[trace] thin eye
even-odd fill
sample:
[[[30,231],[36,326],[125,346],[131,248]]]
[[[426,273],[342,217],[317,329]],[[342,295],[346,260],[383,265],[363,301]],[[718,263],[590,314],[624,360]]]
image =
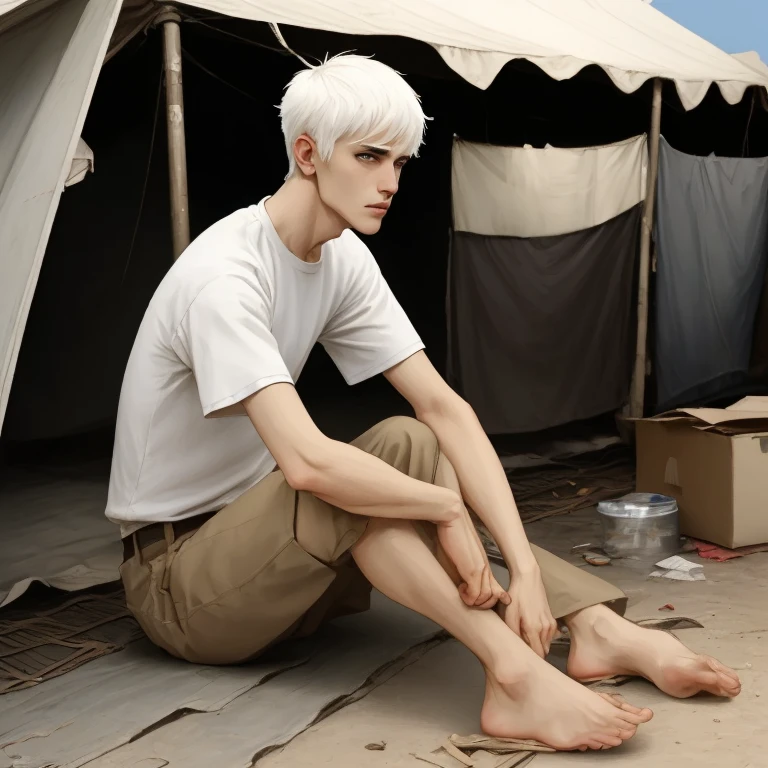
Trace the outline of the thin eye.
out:
[[[370,153],[359,153],[356,157],[363,159],[369,159],[374,160],[376,159],[374,155]]]

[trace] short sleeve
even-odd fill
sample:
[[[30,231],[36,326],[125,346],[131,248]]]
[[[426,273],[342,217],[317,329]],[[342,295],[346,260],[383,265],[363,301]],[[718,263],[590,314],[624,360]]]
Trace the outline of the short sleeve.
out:
[[[203,412],[205,416],[234,404],[265,387],[278,382],[294,383],[280,353],[277,342],[271,332],[271,324],[268,298],[261,288],[235,276],[224,276],[215,279],[202,289],[189,307],[178,327],[173,339],[174,350],[195,376]]]
[[[357,256],[356,268],[341,304],[324,329],[319,339],[349,385],[353,385],[383,372],[424,348],[424,344],[385,280],[373,256],[363,243],[355,238],[360,252]]]

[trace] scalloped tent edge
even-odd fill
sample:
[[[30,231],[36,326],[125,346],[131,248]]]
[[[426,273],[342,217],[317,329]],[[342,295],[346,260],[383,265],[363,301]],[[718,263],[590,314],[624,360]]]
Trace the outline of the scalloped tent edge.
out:
[[[556,81],[571,79],[587,66],[600,66],[620,91],[630,94],[657,76],[674,83],[683,108],[689,111],[699,105],[712,85],[717,85],[726,103],[738,104],[748,87],[759,86],[768,96],[768,69],[755,54],[729,55],[647,4],[638,0],[482,0],[470,4],[460,0],[389,0],[384,14],[372,0],[328,0],[319,11],[314,0],[187,0],[185,5],[231,17],[352,35],[388,35],[412,38],[433,46],[450,68],[477,88],[487,89],[505,65],[512,60],[527,59]],[[161,10],[152,0],[124,0],[123,12],[110,48],[110,56],[150,23]]]

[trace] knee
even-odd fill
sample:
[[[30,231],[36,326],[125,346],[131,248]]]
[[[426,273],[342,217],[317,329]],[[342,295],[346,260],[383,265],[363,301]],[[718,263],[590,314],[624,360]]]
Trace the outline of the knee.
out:
[[[406,416],[393,416],[380,423],[381,432],[383,437],[386,441],[411,445],[425,445],[433,448],[437,448],[437,439],[430,427],[414,418]]]
[[[377,438],[372,452],[399,470],[419,479],[431,482],[434,476],[439,450],[437,438],[431,429],[425,424],[413,418],[404,416],[394,416],[380,423],[377,428]]]

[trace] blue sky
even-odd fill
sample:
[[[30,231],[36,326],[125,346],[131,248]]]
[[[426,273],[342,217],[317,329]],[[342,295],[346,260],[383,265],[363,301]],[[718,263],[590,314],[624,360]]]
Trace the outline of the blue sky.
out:
[[[653,7],[729,53],[737,53],[749,50],[756,50],[764,61],[768,63],[768,0],[653,0]]]

